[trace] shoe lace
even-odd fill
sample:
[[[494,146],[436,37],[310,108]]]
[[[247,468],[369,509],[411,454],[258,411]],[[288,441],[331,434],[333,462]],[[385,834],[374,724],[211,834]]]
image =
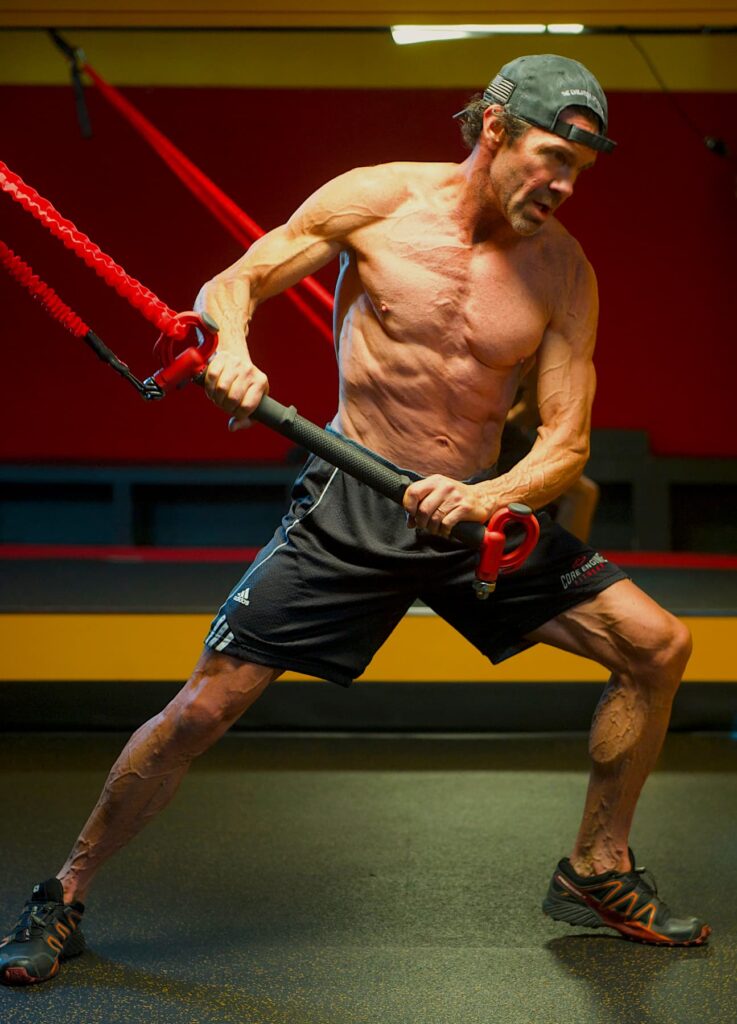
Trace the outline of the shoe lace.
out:
[[[666,902],[659,896],[656,882],[653,876],[645,867],[634,869],[636,873],[650,890],[651,899],[654,899],[659,919],[663,922],[667,921],[672,915],[670,908]]]
[[[52,919],[59,904],[53,903],[27,903],[14,927],[12,935],[14,941],[24,942],[29,941],[45,929]]]
[[[645,867],[635,867],[634,871],[643,881],[647,887],[651,890],[652,894],[656,896],[658,895],[657,884],[651,872]]]

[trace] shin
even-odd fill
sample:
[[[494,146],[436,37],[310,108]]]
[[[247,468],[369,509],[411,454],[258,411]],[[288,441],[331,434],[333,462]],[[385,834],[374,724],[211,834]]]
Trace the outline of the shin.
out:
[[[208,652],[203,655],[186,685],[163,711],[138,729],[129,740],[110,772],[98,801],[58,876],[62,882],[66,900],[83,900],[94,875],[105,860],[127,843],[171,800],[194,758],[209,748],[258,697],[279,674],[279,670],[236,661],[228,656]]]
[[[643,651],[631,664],[630,671],[614,673],[602,696],[594,715],[589,744],[592,768],[582,822],[570,861],[580,873],[595,874],[611,869],[625,870],[629,868],[628,841],[634,812],[642,787],[658,758],[669,724],[673,699],[690,652],[690,638],[686,630],[673,620],[674,625],[668,640],[655,651]]]

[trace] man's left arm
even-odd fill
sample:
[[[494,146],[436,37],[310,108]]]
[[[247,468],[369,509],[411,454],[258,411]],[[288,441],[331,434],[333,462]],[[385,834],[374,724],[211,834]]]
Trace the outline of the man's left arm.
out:
[[[432,476],[409,487],[404,502],[414,524],[446,536],[454,525],[461,520],[485,521],[499,508],[516,501],[538,509],[556,498],[575,482],[583,471],[589,454],[591,408],[595,391],[595,374],[593,362],[598,306],[596,282],[592,268],[581,254],[573,271],[567,293],[562,296],[544,334],[538,353],[538,402],[541,421],[535,442],[529,454],[503,476],[474,485],[468,485],[439,476]]]
[[[537,509],[558,497],[576,481],[583,471],[589,456],[591,411],[596,383],[593,359],[598,313],[598,300],[595,276],[588,262],[581,257],[574,274],[567,300],[560,303],[545,332],[538,354],[537,398],[541,421],[537,431],[537,438],[529,454],[504,476],[480,485],[489,500],[496,503],[495,508],[518,500]]]

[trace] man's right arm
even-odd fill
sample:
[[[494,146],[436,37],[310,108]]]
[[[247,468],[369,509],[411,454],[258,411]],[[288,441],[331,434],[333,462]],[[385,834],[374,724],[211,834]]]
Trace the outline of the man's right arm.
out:
[[[248,417],[268,391],[267,376],[252,363],[246,341],[251,317],[260,303],[292,286],[327,263],[350,243],[351,233],[386,214],[391,204],[392,184],[385,168],[359,168],[342,175],[323,186],[304,203],[285,224],[267,233],[253,244],[241,259],[208,282],[198,294],[195,309],[208,313],[219,326],[218,349],[209,363],[204,380],[206,393],[218,406],[231,415],[231,429],[249,425]]]

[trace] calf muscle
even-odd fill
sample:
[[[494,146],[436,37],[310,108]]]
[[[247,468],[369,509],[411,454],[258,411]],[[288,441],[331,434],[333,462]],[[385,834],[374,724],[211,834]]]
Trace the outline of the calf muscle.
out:
[[[568,611],[530,635],[530,639],[539,640],[597,661],[613,672],[594,715],[589,744],[592,767],[581,826],[570,860],[575,870],[582,874],[629,870],[628,839],[636,804],[643,785],[656,762],[667,730],[673,700],[692,647],[687,628],[628,581],[621,581],[592,600]]]
[[[62,882],[67,901],[82,900],[97,870],[112,854],[125,845],[171,801],[194,758],[209,748],[258,697],[281,672],[277,669],[237,661],[225,655],[204,652],[189,681],[163,711],[138,729],[129,740],[110,772],[98,801],[58,876]]]

